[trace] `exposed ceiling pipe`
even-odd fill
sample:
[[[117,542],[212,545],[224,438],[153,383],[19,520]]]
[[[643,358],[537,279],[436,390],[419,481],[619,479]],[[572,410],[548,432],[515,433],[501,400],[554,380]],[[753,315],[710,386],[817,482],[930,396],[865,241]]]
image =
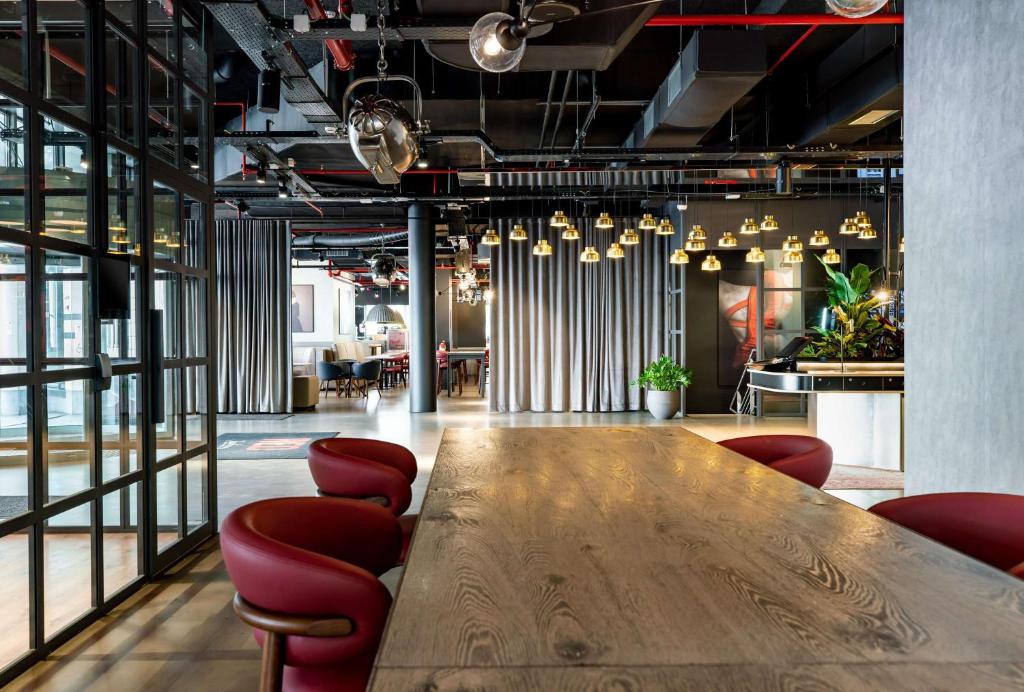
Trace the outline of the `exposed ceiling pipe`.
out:
[[[850,18],[828,14],[805,14],[720,14],[666,15],[657,15],[651,18],[645,23],[645,27],[689,27],[712,26],[830,26],[853,25],[902,25],[904,21],[904,14],[878,13],[858,18]]]
[[[557,116],[552,131],[550,143],[550,147],[554,148],[557,136],[563,117],[566,103],[572,82],[576,74],[576,70],[568,70],[564,85],[563,92]]]
[[[370,227],[348,228],[337,227],[325,228],[319,228],[311,227],[307,228],[292,226],[292,235],[313,233],[318,234],[326,233],[330,234],[334,233],[349,234],[367,234],[372,233],[381,234],[388,233],[407,232],[407,228],[403,227]]]
[[[550,76],[549,85],[546,99],[544,105],[544,111],[540,133],[538,148],[542,148],[547,125],[549,118],[558,71],[553,69]]]
[[[336,69],[343,71],[349,71],[355,68],[355,54],[350,41],[339,39],[325,39],[324,43],[333,57]],[[327,19],[327,15],[320,0],[304,0],[310,20],[315,21]],[[349,0],[339,0],[338,7],[339,14],[349,14],[351,9]]]
[[[376,235],[360,234],[350,237],[331,235],[320,237],[313,234],[292,238],[292,246],[302,248],[349,248],[375,246],[406,239],[409,231],[402,231],[386,233],[380,233]]]

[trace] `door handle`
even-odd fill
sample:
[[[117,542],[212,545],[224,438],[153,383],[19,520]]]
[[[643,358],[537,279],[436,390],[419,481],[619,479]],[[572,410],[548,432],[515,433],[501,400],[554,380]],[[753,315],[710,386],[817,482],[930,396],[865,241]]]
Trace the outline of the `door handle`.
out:
[[[96,364],[99,370],[97,378],[97,386],[100,391],[106,391],[110,389],[112,381],[112,368],[110,359],[107,353],[101,352],[96,355]]]

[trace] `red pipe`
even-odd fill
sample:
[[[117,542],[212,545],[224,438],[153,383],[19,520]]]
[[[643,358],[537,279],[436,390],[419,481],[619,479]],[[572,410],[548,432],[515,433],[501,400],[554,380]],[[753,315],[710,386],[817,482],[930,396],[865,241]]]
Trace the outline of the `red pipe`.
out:
[[[241,127],[243,132],[247,131],[246,122],[247,104],[243,102],[234,102],[214,101],[214,107],[220,106],[223,107],[236,107],[240,108],[241,114]],[[244,149],[242,155],[242,168],[241,170],[243,181],[247,172],[247,159]]]
[[[655,15],[644,24],[648,27],[680,27],[715,26],[829,26],[852,25],[902,25],[904,21],[904,14],[876,13],[862,18],[850,18],[829,14],[707,14],[681,15]]]
[[[336,39],[327,39],[324,43],[334,58],[335,68],[342,71],[351,71],[355,65],[355,55],[350,42],[346,40]],[[305,0],[308,15],[311,20],[316,21],[326,19],[327,15],[320,0]],[[339,14],[348,14],[349,6],[348,0],[339,0],[338,9]]]
[[[335,176],[358,175],[370,175],[369,171],[363,168],[357,169],[332,169],[310,168],[298,168],[293,171],[301,175],[326,175]],[[420,174],[429,175],[454,174],[458,173],[458,169],[419,169],[415,168],[407,171],[402,175]]]
[[[819,25],[812,25],[785,51],[767,71],[767,75],[771,75],[809,36],[815,32]]]

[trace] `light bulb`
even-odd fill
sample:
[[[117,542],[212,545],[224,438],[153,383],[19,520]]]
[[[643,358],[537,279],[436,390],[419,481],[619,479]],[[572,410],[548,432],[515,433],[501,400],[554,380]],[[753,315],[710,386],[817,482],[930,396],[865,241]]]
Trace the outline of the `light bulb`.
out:
[[[489,56],[496,56],[500,54],[502,50],[502,47],[498,41],[496,35],[490,35],[484,43],[483,48],[484,53]]]

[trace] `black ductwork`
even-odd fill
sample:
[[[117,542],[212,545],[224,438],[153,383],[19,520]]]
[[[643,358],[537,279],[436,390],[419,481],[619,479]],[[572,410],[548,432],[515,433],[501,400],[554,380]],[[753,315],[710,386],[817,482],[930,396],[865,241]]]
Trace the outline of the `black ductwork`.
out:
[[[349,248],[378,247],[386,244],[404,240],[408,237],[408,231],[397,231],[374,234],[367,234],[363,233],[354,235],[332,234],[318,235],[315,231],[311,230],[309,235],[298,236],[292,239],[292,247],[313,249],[322,248]]]

